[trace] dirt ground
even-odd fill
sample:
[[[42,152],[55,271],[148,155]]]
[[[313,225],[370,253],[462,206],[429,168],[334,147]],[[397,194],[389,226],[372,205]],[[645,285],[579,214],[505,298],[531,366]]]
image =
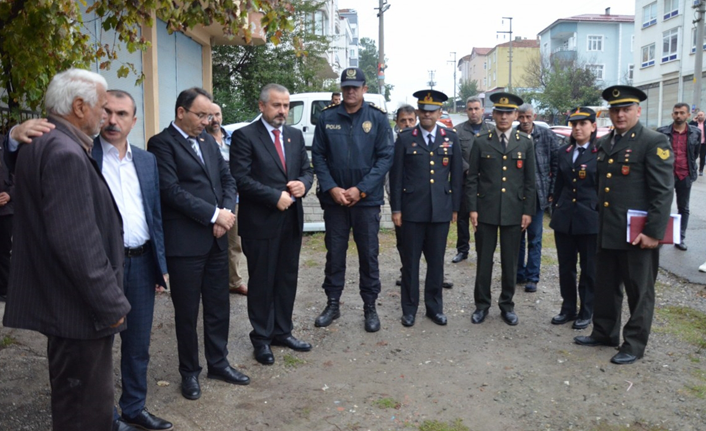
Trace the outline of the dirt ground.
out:
[[[392,232],[381,231],[380,267],[383,289],[377,304],[383,328],[374,335],[364,332],[355,246],[351,241],[341,318],[328,328],[315,328],[313,321],[326,303],[321,286],[325,256],[322,234],[306,235],[300,263],[299,288],[294,317],[296,336],[315,345],[312,351],[304,354],[275,347],[275,366],[261,366],[253,359],[244,297],[231,295],[230,361],[252,378],[250,386],[238,387],[201,377],[203,395],[198,401],[188,401],[180,395],[172,306],[168,294],[158,296],[152,340],[148,409],[174,423],[177,430],[409,430],[432,431],[492,430],[706,430],[706,291],[703,286],[687,284],[661,271],[658,281],[655,321],[645,358],[627,367],[608,363],[615,349],[581,347],[572,342],[573,336],[590,333],[548,323],[560,309],[557,262],[551,230],[545,230],[542,276],[537,293],[526,293],[519,286],[515,298],[520,324],[512,328],[501,321],[497,306],[482,325],[471,325],[470,318],[473,311],[474,256],[458,265],[449,263],[455,253],[453,233],[446,254],[446,275],[456,285],[443,293],[449,325],[441,328],[425,317],[422,303],[415,326],[407,329],[400,324],[399,288],[394,285],[400,267]],[[0,327],[0,430],[44,430],[50,428],[49,391],[45,339],[38,334]],[[494,295],[495,300],[499,292],[499,257],[496,253]],[[119,370],[116,364],[116,391],[119,395]]]

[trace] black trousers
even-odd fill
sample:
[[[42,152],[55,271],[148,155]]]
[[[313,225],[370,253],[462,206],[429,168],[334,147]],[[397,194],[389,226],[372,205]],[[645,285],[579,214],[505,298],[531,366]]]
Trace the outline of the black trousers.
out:
[[[581,235],[574,235],[561,233],[554,231],[559,266],[560,291],[563,301],[560,313],[571,316],[577,315],[577,299],[580,300],[581,307],[578,313],[578,319],[591,319],[593,313],[596,269],[597,234]],[[578,282],[578,298],[577,295],[577,265],[580,261],[581,270]]]
[[[13,215],[8,215],[4,216],[0,216],[0,295],[7,295],[8,280],[12,246],[12,237]]]
[[[47,351],[50,380],[52,392],[51,399],[53,431],[83,431],[87,430],[104,431],[112,431],[114,392],[114,382],[112,354],[113,335],[91,340],[79,340],[52,336],[48,336]]]
[[[654,287],[659,265],[659,249],[609,250],[599,248],[597,252],[597,276],[595,294],[596,301],[594,311],[592,337],[601,341],[617,345],[620,340],[621,311],[624,293],[627,297],[630,317],[622,329],[624,342],[620,348],[621,352],[631,354],[641,358],[644,353],[651,329],[653,317],[655,297]]]
[[[198,376],[201,370],[199,363],[199,347],[197,331],[197,324],[200,301],[203,305],[204,351],[209,369],[224,368],[229,365],[227,358],[228,353],[227,346],[229,330],[230,304],[228,279],[229,275],[228,260],[228,249],[220,251],[214,237],[213,245],[208,255],[192,257],[167,257],[167,265],[170,276],[171,295],[175,311],[175,322],[179,359],[179,370],[182,377]]]
[[[401,229],[403,240],[403,263],[401,297],[402,311],[404,315],[415,315],[419,304],[419,281],[420,259],[423,252],[427,264],[427,269],[425,285],[425,305],[428,313],[435,314],[443,312],[442,292],[444,257],[449,227],[449,223],[420,223],[403,221]]]
[[[403,249],[402,240],[403,242],[402,235],[402,231],[401,227],[395,226],[394,228],[395,232],[396,242],[396,248],[397,248],[400,259],[401,264],[403,264],[404,260],[402,256],[403,256]],[[403,267],[401,265],[400,270],[400,276],[403,270]]]
[[[470,212],[465,192],[463,193],[460,210],[457,215],[457,241],[456,248],[458,253],[468,254],[470,250]],[[464,180],[465,182],[465,175]]]
[[[690,211],[689,210],[690,193],[692,184],[692,179],[688,176],[681,180],[675,177],[675,185],[676,201],[678,212],[681,216],[681,220],[680,233],[682,242],[685,238],[685,234],[688,224]]]
[[[706,163],[706,144],[702,143],[700,146],[700,160],[699,171],[702,172],[704,171],[704,167]]]
[[[521,225],[501,226],[483,223],[479,223],[475,235],[477,258],[477,266],[474,296],[476,308],[481,309],[488,309],[491,304],[491,293],[493,257],[497,245],[498,231],[500,232],[501,262],[502,271],[501,294],[499,300],[499,308],[506,312],[514,310],[513,298],[515,290],[520,241],[522,232]]]
[[[294,303],[296,295],[300,253],[302,242],[302,237],[296,226],[297,221],[296,212],[286,210],[284,222],[272,238],[262,239],[242,238],[242,247],[247,259],[249,279],[248,288],[248,314],[253,329],[249,336],[254,347],[269,345],[273,338],[291,335],[293,327],[292,319]]]

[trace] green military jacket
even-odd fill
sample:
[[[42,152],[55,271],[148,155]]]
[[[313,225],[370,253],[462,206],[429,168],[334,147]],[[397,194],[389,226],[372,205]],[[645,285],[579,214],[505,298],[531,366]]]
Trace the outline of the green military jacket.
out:
[[[470,212],[478,212],[478,221],[482,223],[507,226],[521,224],[523,215],[536,215],[535,156],[532,139],[526,134],[517,130],[512,130],[506,151],[503,149],[495,129],[479,134],[474,140],[470,153],[468,174],[466,178],[466,191]]]
[[[470,152],[476,135],[473,131],[468,121],[465,121],[454,128],[458,136],[463,155],[463,172],[465,173],[469,167]],[[487,122],[483,120],[478,135],[493,130],[493,126]]]
[[[666,136],[646,128],[639,121],[634,127],[624,134],[623,138],[611,149],[614,131],[595,142],[598,149],[597,160],[599,220],[599,246],[605,249],[628,250],[640,247],[631,245],[627,240],[627,213],[629,209],[648,211],[647,221],[642,233],[653,238],[662,239],[667,226],[674,192],[673,166],[674,158],[672,148]]]

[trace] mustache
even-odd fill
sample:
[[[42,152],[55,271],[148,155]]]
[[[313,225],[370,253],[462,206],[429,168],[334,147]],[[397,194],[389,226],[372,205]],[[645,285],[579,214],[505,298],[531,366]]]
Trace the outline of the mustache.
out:
[[[117,125],[113,125],[109,124],[110,125],[105,126],[103,130],[107,132],[122,132],[122,130]]]

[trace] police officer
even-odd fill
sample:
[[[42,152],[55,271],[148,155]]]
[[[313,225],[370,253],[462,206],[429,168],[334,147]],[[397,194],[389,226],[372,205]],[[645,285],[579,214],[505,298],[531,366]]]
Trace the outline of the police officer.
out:
[[[668,224],[673,195],[673,152],[666,136],[642,126],[639,120],[641,110],[639,103],[648,97],[640,89],[627,86],[613,86],[604,90],[602,96],[610,105],[609,114],[615,130],[597,141],[597,159],[599,222],[597,264],[597,274],[592,335],[573,338],[577,344],[589,346],[618,346],[620,339],[621,312],[623,299],[622,283],[628,299],[630,318],[623,328],[623,344],[610,361],[616,364],[629,364],[642,357],[648,340],[653,316],[655,295],[654,286],[658,271],[659,259],[658,241],[663,238]],[[644,228],[632,243],[626,242],[627,213],[630,209],[647,211],[647,218]]]
[[[317,195],[324,210],[326,255],[325,276],[323,287],[327,296],[327,306],[314,322],[317,327],[326,327],[340,316],[339,302],[345,283],[346,255],[351,228],[358,251],[360,266],[360,294],[364,302],[365,330],[369,332],[378,331],[381,325],[374,305],[381,288],[378,267],[380,208],[383,203],[385,177],[392,164],[393,148],[392,130],[384,110],[364,101],[364,94],[367,90],[365,76],[360,68],[347,68],[342,72],[341,79],[343,102],[339,105],[331,105],[322,111],[316,127],[312,150],[312,159],[319,186]]]
[[[494,104],[492,116],[496,124],[495,128],[476,137],[471,149],[466,186],[471,223],[474,229],[477,255],[477,268],[474,294],[476,309],[472,316],[472,323],[479,324],[486,319],[491,302],[491,292],[493,257],[497,244],[498,229],[500,233],[502,276],[502,290],[499,302],[502,318],[508,325],[516,325],[518,321],[513,300],[521,234],[527,228],[536,212],[535,158],[532,140],[528,135],[511,127],[517,116],[517,107],[523,103],[522,98],[510,93],[501,92],[490,95],[490,99]]]
[[[596,250],[598,226],[596,159],[597,149],[595,145],[596,131],[596,113],[589,108],[579,107],[568,117],[572,130],[570,142],[557,150],[558,170],[554,186],[553,209],[550,226],[554,231],[559,267],[560,291],[563,301],[560,313],[551,319],[552,324],[559,325],[573,321],[573,329],[585,329],[591,322],[593,311],[596,264]],[[577,266],[579,255],[581,268],[577,291]],[[577,299],[580,299],[581,308],[577,314]]]
[[[423,252],[427,263],[425,290],[426,316],[439,325],[447,325],[447,319],[443,312],[442,291],[444,256],[450,221],[456,221],[461,199],[463,166],[461,149],[457,135],[453,130],[437,126],[436,122],[440,118],[442,103],[448,99],[445,94],[434,90],[421,90],[412,95],[418,99],[419,126],[401,131],[395,144],[394,161],[390,175],[391,192],[390,197],[393,224],[401,229],[403,269],[401,293],[402,316],[401,321],[404,326],[413,326],[419,302],[419,275],[420,259]]]

